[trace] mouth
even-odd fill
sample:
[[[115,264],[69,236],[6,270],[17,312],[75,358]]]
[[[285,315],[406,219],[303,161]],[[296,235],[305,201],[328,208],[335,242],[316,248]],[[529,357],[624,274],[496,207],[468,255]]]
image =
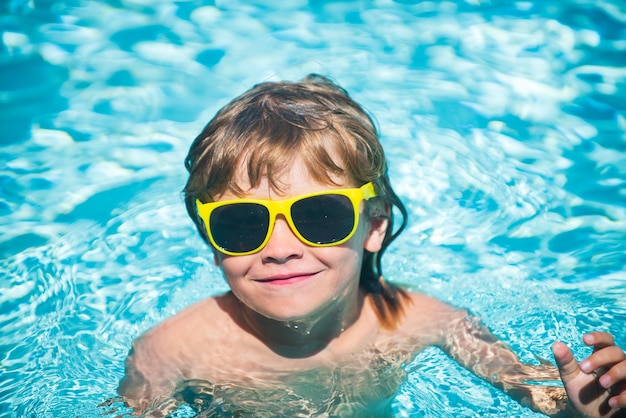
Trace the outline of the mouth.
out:
[[[283,285],[289,285],[303,282],[317,275],[317,273],[288,273],[286,274],[276,275],[268,277],[254,280],[263,284],[280,286]]]

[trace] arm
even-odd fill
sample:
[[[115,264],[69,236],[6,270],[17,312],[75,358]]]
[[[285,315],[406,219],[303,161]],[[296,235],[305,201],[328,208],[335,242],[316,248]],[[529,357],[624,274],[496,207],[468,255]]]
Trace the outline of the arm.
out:
[[[132,349],[125,361],[125,376],[121,381],[118,388],[118,394],[123,398],[125,403],[136,412],[140,412],[146,409],[149,404],[148,399],[150,399],[151,387],[149,382],[145,375],[139,369],[134,349]]]
[[[563,386],[533,384],[532,382],[552,382],[560,380],[558,369],[551,365],[545,364],[534,366],[521,363],[518,357],[503,342],[499,340],[484,326],[476,318],[466,315],[457,319],[449,324],[442,348],[458,363],[505,392],[523,405],[550,416],[557,416],[561,414],[572,416],[573,411],[567,401],[567,396]]]
[[[620,418],[626,416],[626,355],[623,350],[616,346],[611,335],[606,333],[594,333],[584,336],[585,343],[594,347],[594,353],[579,364],[565,345],[561,343],[554,343],[553,350],[558,368],[548,364],[535,366],[522,364],[514,353],[475,318],[465,316],[452,322],[442,348],[460,364],[507,393],[522,404],[550,416],[584,416]],[[562,380],[564,386],[540,385],[531,382]]]
[[[132,408],[134,416],[139,415],[144,417],[147,412],[151,416],[158,412],[162,417],[173,411],[177,405],[170,395],[180,374],[176,366],[176,362],[166,357],[167,353],[162,351],[159,345],[154,343],[151,339],[144,336],[135,342],[125,362],[125,375],[118,387],[118,393],[128,407]]]

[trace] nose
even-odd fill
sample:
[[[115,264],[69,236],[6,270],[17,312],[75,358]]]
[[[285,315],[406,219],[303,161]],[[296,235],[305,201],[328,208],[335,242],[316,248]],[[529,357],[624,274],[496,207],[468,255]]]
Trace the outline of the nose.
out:
[[[292,259],[297,259],[302,257],[305,244],[300,241],[298,237],[294,234],[289,225],[283,216],[279,215],[276,220],[272,233],[269,240],[265,246],[260,252],[264,262],[273,263],[284,263]]]

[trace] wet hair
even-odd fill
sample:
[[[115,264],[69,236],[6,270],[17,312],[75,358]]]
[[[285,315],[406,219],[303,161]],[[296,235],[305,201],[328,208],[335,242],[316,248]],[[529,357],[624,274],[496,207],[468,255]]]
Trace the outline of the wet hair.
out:
[[[381,250],[376,253],[365,251],[360,279],[360,287],[371,294],[379,321],[384,328],[394,329],[403,313],[403,301],[408,298],[405,289],[383,280],[381,260],[383,252],[406,226],[407,214],[405,207],[392,189],[387,171],[387,164],[376,127],[372,119],[360,105],[354,101],[344,89],[327,77],[311,73],[300,82],[269,82],[258,84],[220,109],[193,142],[184,163],[190,175],[183,192],[187,211],[204,240],[210,245],[203,223],[196,211],[196,199],[206,202],[211,201],[227,191],[242,196],[245,192],[236,181],[247,176],[247,185],[254,188],[266,177],[273,190],[281,193],[281,174],[288,168],[296,155],[300,156],[312,177],[320,183],[337,184],[333,179],[341,178],[358,187],[370,181],[374,184],[378,197],[367,202],[372,207],[372,200],[382,201],[389,218],[388,231],[383,241]],[[394,206],[402,216],[400,225],[394,233]]]

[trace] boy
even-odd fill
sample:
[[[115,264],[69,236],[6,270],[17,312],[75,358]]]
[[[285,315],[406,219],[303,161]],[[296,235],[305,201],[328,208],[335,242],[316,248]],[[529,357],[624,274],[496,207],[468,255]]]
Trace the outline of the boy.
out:
[[[565,345],[555,342],[553,349],[558,367],[522,365],[516,355],[466,312],[422,294],[409,292],[382,279],[381,255],[406,224],[406,210],[390,186],[384,154],[371,119],[344,90],[326,78],[312,74],[299,83],[265,83],[256,86],[221,109],[192,144],[186,163],[190,176],[184,192],[187,210],[220,266],[231,291],[197,303],[154,328],[135,342],[119,392],[137,413],[155,414],[171,412],[181,400],[207,416],[389,416],[391,400],[405,378],[403,367],[424,347],[437,345],[462,365],[533,409],[549,415],[572,414],[615,417],[626,409],[626,357],[608,333],[597,332],[584,336],[585,343],[594,347],[594,353],[579,365]],[[535,385],[531,382],[561,379],[565,387]],[[402,223],[394,235],[393,206],[403,215]]]

